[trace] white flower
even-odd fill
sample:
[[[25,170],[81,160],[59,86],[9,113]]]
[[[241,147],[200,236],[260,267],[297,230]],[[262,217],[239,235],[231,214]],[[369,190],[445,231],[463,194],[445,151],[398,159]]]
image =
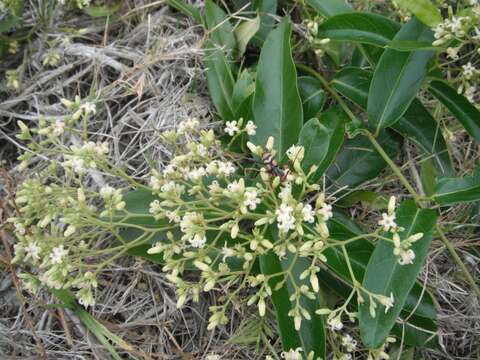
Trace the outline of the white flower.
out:
[[[50,255],[51,262],[55,264],[59,264],[63,262],[63,258],[67,255],[68,255],[68,250],[65,250],[63,244],[52,249],[52,253]]]
[[[471,103],[475,103],[475,99],[476,91],[477,90],[476,86],[470,84],[465,90],[464,95]]]
[[[306,222],[311,223],[313,223],[315,219],[314,218],[315,213],[311,205],[310,204],[306,204],[302,209],[303,220]]]
[[[108,199],[109,198],[114,194],[115,190],[113,187],[106,185],[108,186],[103,186],[100,190],[100,194],[104,199]]]
[[[216,354],[208,354],[205,358],[205,360],[221,360],[221,356]]]
[[[26,258],[30,257],[32,260],[37,261],[40,259],[39,252],[40,254],[40,249],[37,245],[35,241],[34,243],[29,243],[25,248],[25,250],[27,254]]]
[[[190,118],[180,123],[178,127],[178,133],[183,134],[190,131],[195,130],[199,127],[199,122],[197,118]]]
[[[55,136],[59,136],[62,134],[63,134],[65,128],[65,124],[63,121],[59,120],[57,120],[53,126],[53,133]]]
[[[204,230],[205,225],[202,213],[188,212],[183,217],[180,222],[181,231],[185,234],[182,238],[187,240],[193,247],[200,248],[204,246],[206,242],[205,229]]]
[[[291,183],[286,182],[284,185],[281,189],[278,195],[279,199],[280,199],[284,202],[289,200],[288,199],[292,196],[291,195],[292,188]]]
[[[172,164],[168,164],[163,170],[163,175],[168,178],[170,176],[174,174],[176,170],[174,165]]]
[[[339,316],[335,316],[337,317],[328,318],[327,323],[332,330],[337,331],[342,329],[343,328],[343,324]]]
[[[295,349],[291,349],[287,352],[285,352],[285,351],[281,353],[281,357],[286,360],[302,360],[302,353],[301,355],[302,350],[301,348],[297,348]]]
[[[85,173],[86,168],[85,167],[85,163],[83,159],[76,157],[74,157],[71,162],[72,168],[76,174],[83,175],[81,174]]]
[[[282,203],[278,209],[276,211],[278,227],[280,231],[285,233],[295,228],[295,219],[293,216],[293,209],[292,207],[287,205],[287,204]]]
[[[153,200],[149,205],[149,213],[155,215],[161,212],[162,209],[160,204],[159,200]]]
[[[255,210],[258,204],[262,203],[261,202],[261,201],[258,197],[258,195],[256,189],[252,188],[246,190],[244,196],[244,203],[243,205],[247,207],[251,210]]]
[[[292,145],[286,152],[287,157],[292,161],[296,161],[300,162],[303,160],[304,154],[304,147],[302,146],[296,145]]]
[[[357,341],[353,339],[351,335],[347,334],[342,337],[342,346],[346,348],[344,349],[348,352],[352,352],[356,349],[357,343]]]
[[[227,191],[232,194],[236,194],[240,195],[244,193],[245,190],[244,181],[245,180],[241,179],[237,181],[234,181],[231,183],[227,185]]]
[[[188,240],[192,247],[197,248],[203,248],[206,242],[206,235],[196,234],[192,238]]]
[[[395,221],[396,217],[394,213],[390,215],[386,213],[382,213],[382,218],[383,219],[379,220],[378,224],[383,227],[384,231],[386,231],[395,230],[397,227],[397,225]]]
[[[321,207],[317,210],[317,214],[321,216],[323,221],[328,221],[331,217],[332,219],[333,215],[332,206],[326,203],[322,203]]]
[[[236,132],[237,134],[239,131],[239,129],[237,125],[237,121],[227,121],[224,130],[229,136],[234,136]]]
[[[233,174],[235,171],[236,170],[234,166],[231,162],[218,162],[218,173],[219,175],[223,175],[227,177]]]
[[[385,313],[387,313],[389,309],[393,307],[394,303],[394,299],[392,291],[389,297],[383,296],[380,297],[379,300],[382,305],[385,306]]]
[[[257,126],[251,121],[248,121],[245,127],[247,134],[251,136],[254,136],[256,133]]]
[[[462,66],[463,72],[463,76],[464,76],[466,80],[470,80],[474,75],[476,71],[476,68],[470,63],[472,62],[468,62],[467,64]]]
[[[166,215],[169,220],[169,222],[173,222],[178,223],[181,221],[181,218],[177,211],[176,210],[174,211],[166,211],[165,215]]]
[[[149,181],[149,185],[152,189],[156,191],[160,190],[161,186],[161,181],[155,176],[151,176]]]
[[[458,57],[458,53],[461,47],[448,47],[446,51],[447,55],[447,57],[451,58],[453,60],[458,60],[459,56]]]
[[[408,250],[399,252],[400,257],[398,261],[400,265],[404,265],[413,264],[413,260],[415,259],[415,254],[413,250],[412,249],[408,249]]]
[[[82,110],[83,111],[85,115],[94,114],[96,114],[96,107],[94,103],[88,102],[83,103],[85,104],[80,105],[80,110]]]
[[[191,169],[188,174],[188,179],[195,182],[201,180],[204,175],[205,177],[206,173],[205,168],[201,167],[199,167],[197,168]]]

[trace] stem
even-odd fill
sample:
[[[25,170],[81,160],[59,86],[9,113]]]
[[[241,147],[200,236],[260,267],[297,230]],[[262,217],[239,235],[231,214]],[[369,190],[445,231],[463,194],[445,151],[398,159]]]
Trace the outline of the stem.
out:
[[[357,122],[356,116],[355,116],[339,94],[332,88],[331,88],[329,83],[323,76],[313,69],[303,64],[295,63],[296,67],[309,74],[319,80],[322,84],[326,91],[330,93],[336,100],[341,107],[347,115],[353,122]]]
[[[413,197],[416,203],[419,204],[421,199],[420,195],[418,194],[405,177],[401,172],[397,165],[392,161],[388,155],[383,149],[380,144],[376,141],[375,137],[368,131],[362,131],[362,133],[366,135],[372,144],[381,156],[387,163],[398,178],[408,191]]]
[[[454,247],[445,235],[439,225],[437,225],[436,228],[438,234],[439,234],[440,238],[454,259],[457,264],[461,269],[466,278],[467,281],[473,289],[480,298],[480,288],[476,283],[474,279],[456,251]]]

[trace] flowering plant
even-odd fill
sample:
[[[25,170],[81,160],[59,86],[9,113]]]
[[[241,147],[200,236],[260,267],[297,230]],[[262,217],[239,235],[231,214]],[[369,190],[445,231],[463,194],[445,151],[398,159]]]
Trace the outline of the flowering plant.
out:
[[[298,45],[304,46],[320,58],[329,54],[333,42],[350,41],[357,47],[356,59],[329,79],[303,62],[294,62],[291,46],[293,26],[286,17],[261,40],[261,51],[256,68],[239,70],[235,65],[245,47],[241,47],[223,10],[211,0],[205,3],[205,24],[210,36],[205,51],[206,75],[212,100],[225,126],[211,127],[205,119],[190,118],[158,134],[158,140],[166,145],[167,161],[160,166],[151,165],[149,179],[137,179],[109,161],[109,142],[92,143],[83,129],[88,119],[96,114],[94,99],[62,100],[69,115],[61,120],[44,119],[33,129],[20,122],[18,138],[28,143],[28,151],[20,156],[20,169],[27,169],[36,153],[46,164],[40,173],[21,184],[15,200],[17,215],[11,219],[17,238],[14,261],[26,267],[21,277],[26,288],[35,293],[40,287],[73,290],[81,306],[94,306],[98,274],[120,255],[131,254],[159,263],[177,289],[177,307],[199,299],[199,293],[221,288],[228,291],[221,304],[210,307],[209,331],[226,324],[228,309],[240,296],[264,318],[274,309],[286,359],[326,359],[327,342],[335,359],[349,359],[364,345],[369,359],[388,359],[388,346],[398,338],[408,346],[435,346],[436,314],[432,295],[416,281],[426,259],[433,236],[442,240],[464,271],[464,266],[445,236],[438,214],[441,206],[480,200],[478,174],[461,178],[456,176],[440,126],[416,96],[433,69],[429,68],[437,47],[467,36],[479,14],[477,4],[469,21],[449,20],[435,26],[434,31],[415,17],[403,25],[376,14],[349,11],[346,5],[331,7],[313,1],[304,9],[309,17],[314,7],[326,20],[318,24],[318,13],[299,32]],[[378,176],[387,167],[408,192],[383,199],[380,214],[368,214],[374,219],[360,224],[344,210],[357,202],[355,189]],[[427,89],[455,115],[475,142],[480,138],[480,124],[474,96],[455,91],[433,74]],[[429,174],[413,185],[395,161],[403,139],[411,140],[429,165]],[[261,34],[267,20],[243,22],[243,34]],[[186,271],[198,272],[198,281],[187,280]],[[326,96],[339,105],[324,110]],[[471,64],[467,65],[468,82],[476,75]],[[480,291],[467,271],[466,277],[474,290]],[[358,323],[358,331],[351,331],[345,324]],[[329,303],[324,293],[334,294],[336,301]],[[101,250],[93,249],[93,242],[103,241]],[[74,145],[64,146],[65,139],[75,139]],[[252,35],[242,38],[243,44],[253,41]],[[245,31],[253,22],[255,31]]]

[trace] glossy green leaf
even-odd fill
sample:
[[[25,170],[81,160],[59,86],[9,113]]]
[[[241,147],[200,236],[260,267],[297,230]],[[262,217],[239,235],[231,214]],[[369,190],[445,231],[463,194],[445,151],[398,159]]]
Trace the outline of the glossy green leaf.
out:
[[[299,76],[298,79],[298,84],[299,92],[302,102],[304,121],[308,120],[319,115],[324,105],[326,100],[326,96],[322,85],[319,80],[313,77],[309,76]]]
[[[253,140],[260,145],[265,145],[269,137],[273,136],[275,140],[274,146],[280,160],[284,155],[286,150],[292,145],[296,143],[303,123],[303,114],[301,101],[297,86],[297,78],[295,66],[292,58],[290,42],[291,26],[286,17],[279,26],[269,34],[261,51],[257,73],[253,107],[254,120],[257,126],[257,132]]]
[[[453,175],[454,171],[445,140],[441,131],[439,125],[425,107],[416,98],[400,120],[393,124],[392,128],[403,136],[412,141],[422,150],[426,159],[431,158],[435,160],[434,164],[439,174],[447,176]],[[345,68],[338,73],[332,81],[333,87],[339,92],[365,110],[367,104],[368,90],[370,86],[372,75],[369,71],[357,68]]]
[[[435,188],[435,192],[432,198],[436,202],[442,205],[459,203],[470,202],[480,200],[480,167],[477,167],[472,175],[461,178],[442,178],[438,180]]]
[[[421,21],[425,24],[432,27],[443,21],[439,9],[431,0],[396,0],[396,3],[402,8],[407,10],[417,17]]]
[[[236,41],[233,29],[229,21],[226,13],[212,0],[205,0],[205,17],[208,30],[211,32],[211,40],[213,44],[224,48],[228,56],[233,58],[236,47]]]
[[[195,7],[187,3],[186,1],[182,0],[166,0],[166,3],[171,7],[181,12],[186,15],[191,17],[197,24],[203,24],[204,20],[198,8]]]
[[[424,233],[423,237],[412,244],[411,248],[416,254],[412,264],[400,265],[397,258],[393,253],[393,246],[391,242],[381,240],[376,246],[368,264],[362,284],[364,288],[372,293],[387,296],[393,294],[394,302],[393,307],[386,312],[384,306],[378,304],[375,317],[371,316],[369,309],[369,298],[365,294],[365,303],[359,307],[359,322],[361,339],[368,348],[377,348],[382,345],[394,325],[396,320],[402,309],[408,294],[414,285],[417,277],[422,268],[428,253],[437,216],[434,210],[417,208],[414,202],[409,200],[402,203],[396,212],[397,224],[405,229],[399,234],[402,241],[415,233]]]
[[[380,59],[373,76],[369,92],[367,110],[369,124],[377,129],[377,133],[380,129],[393,125],[398,120],[399,120],[408,108],[420,89],[423,80],[427,72],[427,65],[434,52],[421,50],[410,52],[400,52],[390,49],[386,49]],[[427,41],[433,39],[432,31],[427,27],[414,18],[401,27],[394,40],[412,40]]]
[[[314,300],[302,297],[300,303],[312,316],[312,320],[303,320],[299,331],[295,330],[293,318],[287,315],[292,307],[292,304],[289,299],[294,290],[293,278],[297,287],[307,283],[309,279],[301,280],[299,278],[300,274],[312,264],[306,258],[297,258],[291,254],[287,255],[287,258],[281,261],[272,251],[262,256],[260,260],[261,270],[264,275],[278,273],[285,270],[290,267],[292,276],[287,279],[286,284],[276,291],[273,291],[271,297],[275,310],[277,321],[284,350],[286,351],[300,347],[307,354],[313,351],[316,357],[325,358],[325,331],[322,317],[314,313],[320,306],[318,298]],[[268,283],[273,290],[279,282],[283,280],[283,276],[270,278],[272,279]]]
[[[444,49],[438,46],[433,46],[431,42],[426,41],[398,40],[392,40],[385,46],[388,48],[399,51],[406,51],[408,52],[418,50],[428,50],[441,51]]]
[[[207,44],[206,53],[204,57],[204,62],[207,68],[206,72],[208,89],[209,89],[210,96],[221,118],[226,121],[235,119],[235,110],[232,101],[232,96],[235,84],[231,69],[222,49],[214,48],[212,44]]]
[[[359,42],[379,46],[386,46],[400,29],[400,25],[386,17],[377,14],[369,13],[354,12],[341,14],[331,17],[324,21],[319,27],[318,32],[318,36],[322,38],[329,38],[333,40]]]
[[[270,32],[274,29],[275,25],[275,16],[277,12],[277,0],[253,0],[252,5],[253,10],[257,12],[260,16],[260,27],[252,40],[252,43],[257,46],[261,47]]]
[[[330,138],[328,129],[323,125],[320,122],[317,118],[312,118],[304,124],[299,136],[299,145],[304,146],[305,154],[302,164],[303,169],[307,174],[312,166],[321,163],[326,156],[329,148]]]
[[[250,41],[260,28],[261,20],[260,15],[258,15],[253,19],[246,20],[239,25],[235,30],[235,36],[237,41],[238,47],[238,56],[242,56],[244,53],[248,44]]]
[[[434,189],[436,185],[436,181],[438,174],[437,170],[435,166],[435,162],[431,158],[421,162],[420,167],[420,177],[422,185],[425,195],[430,196],[434,194]]]
[[[232,96],[232,105],[233,111],[235,115],[234,118],[238,119],[243,116],[246,120],[250,120],[250,117],[246,116],[244,106],[246,100],[250,98],[253,94],[255,90],[255,84],[253,80],[252,74],[247,70],[249,69],[244,69],[237,80],[234,85]],[[251,112],[251,109],[248,109],[248,112]],[[252,101],[249,101],[250,106]]]
[[[430,85],[429,90],[438,100],[444,104],[457,119],[477,143],[480,144],[480,111],[463,96],[459,94],[455,90],[445,83],[440,81],[433,81]]]
[[[345,0],[307,0],[307,3],[315,9],[319,14],[323,16],[328,17],[344,13],[353,12],[353,9],[349,6]]]
[[[319,118],[320,123],[329,131],[329,145],[327,153],[321,162],[317,163],[318,168],[313,176],[311,182],[319,181],[321,177],[334,160],[344,141],[345,135],[345,125],[348,121],[348,118],[343,111],[336,107],[332,107],[327,111],[321,114]]]
[[[385,162],[378,152],[373,147],[369,140],[364,136],[356,136],[355,138],[347,140],[333,163],[329,168],[327,172],[327,178],[331,184],[332,190],[341,188],[345,186],[352,188],[358,186],[366,181],[377,177],[386,166]],[[391,158],[395,158],[399,151],[401,140],[396,136],[384,130],[379,136],[377,140]]]

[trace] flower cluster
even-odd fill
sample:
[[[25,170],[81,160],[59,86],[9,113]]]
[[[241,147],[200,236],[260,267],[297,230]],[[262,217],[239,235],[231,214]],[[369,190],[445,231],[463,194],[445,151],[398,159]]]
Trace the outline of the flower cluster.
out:
[[[330,38],[324,38],[322,39],[318,38],[318,28],[321,21],[320,18],[315,18],[312,20],[305,20],[304,23],[306,31],[306,39],[309,44],[314,48],[315,53],[319,58],[325,54],[326,47],[330,42]]]
[[[480,19],[480,4],[476,1],[471,1],[469,11],[464,11],[462,15],[453,15],[453,10],[449,7],[449,17],[433,28],[435,40],[433,46],[446,46],[446,53],[447,57],[455,62],[461,58],[471,55],[471,48],[476,49],[477,54],[480,54],[480,29],[479,25]],[[475,104],[478,99],[476,97],[478,91],[477,84],[480,77],[480,71],[470,62],[466,62],[462,67],[455,80],[458,84],[458,93],[464,95],[471,103]]]
[[[405,229],[396,225],[395,204],[396,202],[395,197],[392,196],[389,201],[388,206],[387,213],[382,213],[382,219],[378,223],[385,232],[391,232],[393,235],[394,255],[398,256],[398,261],[400,265],[405,265],[412,264],[415,258],[415,254],[411,247],[413,243],[419,240],[423,237],[423,233],[418,233],[410,235],[404,240],[402,242],[400,235]]]
[[[178,308],[190,301],[199,301],[201,291],[232,288],[221,304],[210,307],[209,330],[228,322],[227,310],[242,289],[246,289],[246,304],[257,308],[260,316],[266,316],[270,296],[282,286],[289,286],[291,307],[288,312],[297,330],[314,316],[305,306],[305,299],[315,299],[320,289],[318,274],[328,268],[326,250],[345,243],[330,236],[329,222],[334,216],[332,201],[318,183],[310,181],[317,168],[304,169],[305,148],[296,144],[287,149],[284,164],[277,164],[273,137],[268,138],[265,144],[244,143],[250,151],[245,154],[232,153],[214,130],[204,128],[198,118],[184,120],[177,128],[164,131],[159,138],[171,151],[171,156],[163,166],[151,170],[145,182],[138,182],[109,162],[109,143],[79,140],[73,145],[63,145],[64,138],[71,138],[82,125],[80,120],[95,114],[96,108],[92,103],[78,98],[74,101],[62,100],[70,114],[60,119],[43,119],[38,128],[32,129],[21,122],[19,138],[28,142],[32,152],[41,153],[54,161],[36,176],[23,182],[17,194],[18,216],[11,219],[18,241],[15,248],[15,261],[24,264],[28,270],[20,275],[27,289],[35,291],[41,286],[73,289],[79,301],[84,306],[93,306],[98,274],[117,257],[140,245],[149,245],[148,256],[161,256],[168,279],[177,286]],[[333,310],[319,309],[316,314],[327,315],[328,329],[340,337],[344,317],[354,322],[357,316],[348,306],[355,293],[360,303],[363,295],[368,295],[374,311],[377,303],[382,304],[387,312],[393,305],[393,297],[367,293],[354,278],[352,294],[343,305]],[[297,278],[291,276],[289,265],[272,274],[258,273],[258,264],[263,256],[274,256],[285,264],[301,259],[307,265]],[[250,136],[256,133],[255,123],[241,120],[226,123],[224,133],[231,136],[230,142],[242,134]],[[98,172],[132,185],[134,190],[127,194],[125,190],[104,183],[92,185],[92,180]],[[395,235],[402,231],[395,223],[394,204],[393,200],[380,223],[383,229]],[[418,234],[398,243],[398,257],[407,264],[410,244],[419,239]],[[344,351],[347,355],[355,349],[355,341],[345,336],[341,340]],[[295,359],[303,356],[298,348],[283,353],[284,359]],[[196,281],[187,280],[183,275],[188,270],[195,270],[200,274]],[[20,157],[24,168],[30,167],[30,157],[24,154]],[[99,239],[110,245],[97,250],[92,246]]]

